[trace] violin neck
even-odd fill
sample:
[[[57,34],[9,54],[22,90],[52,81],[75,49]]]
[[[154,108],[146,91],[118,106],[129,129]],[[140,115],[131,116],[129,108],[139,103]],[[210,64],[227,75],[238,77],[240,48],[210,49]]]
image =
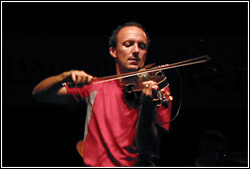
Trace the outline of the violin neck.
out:
[[[182,61],[175,63],[171,64],[167,64],[158,66],[148,69],[144,68],[138,71],[125,73],[117,75],[113,75],[99,78],[97,79],[96,80],[100,81],[95,83],[100,83],[109,81],[121,79],[130,77],[135,76],[137,76],[146,73],[151,73],[153,72],[165,70],[174,68],[186,66],[201,63],[206,62],[210,60],[210,58],[208,55],[204,55],[204,56],[199,57]],[[151,65],[147,65],[147,67],[152,67],[153,64],[149,64]]]

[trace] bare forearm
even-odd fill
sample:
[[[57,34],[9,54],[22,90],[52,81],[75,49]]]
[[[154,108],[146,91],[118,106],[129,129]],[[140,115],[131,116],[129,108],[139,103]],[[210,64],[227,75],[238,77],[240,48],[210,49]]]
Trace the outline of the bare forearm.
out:
[[[45,79],[38,84],[34,89],[32,93],[34,95],[41,93],[46,92],[55,87],[56,85],[57,87],[59,83],[60,85],[64,80],[63,74],[59,74],[61,75],[52,76]]]
[[[60,103],[67,103],[67,98],[64,96],[68,94],[67,93],[66,88],[62,86],[62,83],[65,82],[69,82],[77,84],[82,84],[91,82],[93,78],[94,77],[88,74],[83,71],[79,70],[72,70],[70,71],[64,72],[61,74],[54,76],[49,77],[39,83],[34,89],[32,93],[39,101],[53,102]]]
[[[44,102],[42,101],[52,102],[59,94],[60,96],[60,92],[63,86],[62,87],[62,82],[64,82],[65,78],[63,73],[58,75],[49,77],[40,82],[34,89],[32,93],[32,95],[38,99],[38,100]],[[61,92],[62,95],[67,93],[65,89],[64,92]]]

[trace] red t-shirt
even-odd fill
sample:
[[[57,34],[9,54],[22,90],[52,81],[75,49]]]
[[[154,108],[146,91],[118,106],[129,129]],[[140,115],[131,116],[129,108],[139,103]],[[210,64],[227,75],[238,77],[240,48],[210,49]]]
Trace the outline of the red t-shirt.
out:
[[[137,158],[139,154],[135,145],[136,125],[137,123],[138,113],[137,109],[130,107],[124,100],[124,95],[123,88],[117,80],[107,82],[95,84],[84,85],[80,88],[69,88],[66,84],[67,93],[73,95],[77,99],[80,97],[85,98],[88,105],[85,124],[84,143],[85,141],[84,150],[84,154],[83,158],[86,165],[99,167],[132,166],[137,162]],[[157,108],[157,122],[162,123],[170,121],[171,111],[171,101],[168,108],[162,108],[164,107]],[[169,123],[159,125],[169,131]],[[168,87],[164,91],[169,91]]]

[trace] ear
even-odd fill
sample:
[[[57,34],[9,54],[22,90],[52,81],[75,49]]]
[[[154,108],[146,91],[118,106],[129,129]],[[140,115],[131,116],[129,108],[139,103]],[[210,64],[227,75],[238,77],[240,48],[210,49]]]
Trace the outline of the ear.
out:
[[[117,57],[116,53],[116,49],[115,49],[112,47],[110,47],[109,50],[110,55],[115,58]]]

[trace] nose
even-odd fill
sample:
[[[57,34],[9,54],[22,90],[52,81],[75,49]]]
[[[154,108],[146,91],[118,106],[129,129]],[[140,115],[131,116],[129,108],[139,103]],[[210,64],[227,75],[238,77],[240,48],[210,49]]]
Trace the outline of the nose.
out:
[[[139,48],[138,44],[135,43],[133,49],[133,55],[137,57],[138,57],[139,53]]]

